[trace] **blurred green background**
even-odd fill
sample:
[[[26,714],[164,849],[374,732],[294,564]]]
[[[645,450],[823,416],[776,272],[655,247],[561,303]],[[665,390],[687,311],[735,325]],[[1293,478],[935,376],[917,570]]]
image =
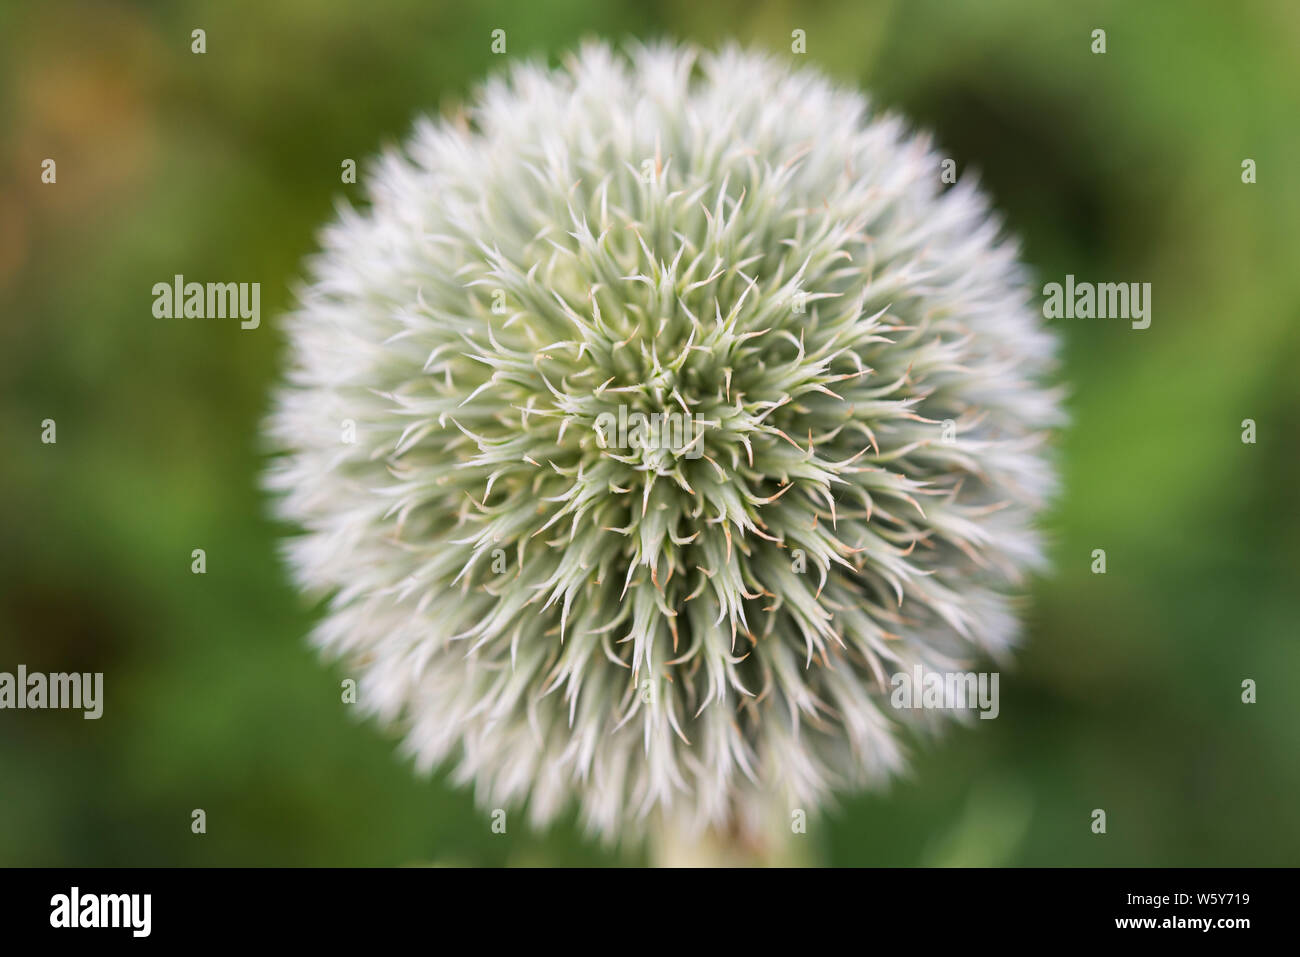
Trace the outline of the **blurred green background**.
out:
[[[927,126],[964,176],[979,172],[1041,279],[1152,282],[1152,328],[1092,320],[1061,322],[1074,426],[1060,441],[1066,491],[1050,520],[1057,574],[1035,585],[1026,649],[1002,684],[1001,717],[918,748],[914,773],[884,794],[849,798],[808,834],[812,859],[830,864],[1249,865],[1299,864],[1300,506],[1300,386],[1300,4],[1289,2],[722,2],[327,2],[5,3],[0,4],[0,421],[0,671],[105,671],[105,717],[89,723],[76,712],[0,712],[0,865],[585,864],[641,861],[586,841],[573,825],[531,834],[516,814],[507,836],[494,835],[466,793],[415,775],[382,729],[356,721],[339,699],[340,674],[320,665],[304,640],[314,614],[288,585],[258,482],[258,423],[282,353],[276,317],[337,198],[360,195],[340,182],[340,167],[404,136],[415,113],[449,108],[504,59],[490,53],[490,31],[506,29],[509,55],[556,58],[584,36],[742,40],[817,66]],[[153,319],[151,285],[174,276],[261,282],[263,327]],[[206,809],[208,834],[190,834],[190,809]],[[190,574],[191,549],[207,549],[207,575]],[[1090,574],[1092,549],[1107,549],[1108,574]],[[42,419],[57,419],[57,445],[40,444]],[[1240,703],[1242,679],[1258,681],[1258,704]],[[807,56],[790,55],[793,29],[807,31]],[[1091,809],[1107,810],[1108,834],[1091,833]],[[41,184],[43,158],[57,159],[57,184]],[[207,54],[190,53],[193,28],[207,30]],[[1258,184],[1241,183],[1242,159],[1258,162]],[[1242,419],[1257,420],[1258,444],[1242,444]],[[1107,53],[1089,51],[1094,28],[1107,30]]]

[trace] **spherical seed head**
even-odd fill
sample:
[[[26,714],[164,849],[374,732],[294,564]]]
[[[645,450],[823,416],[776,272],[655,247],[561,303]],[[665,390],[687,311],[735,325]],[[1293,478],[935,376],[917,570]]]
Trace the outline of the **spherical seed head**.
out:
[[[656,818],[677,827],[744,827],[885,778],[903,764],[888,676],[918,664],[939,668],[1005,651],[1017,635],[1013,596],[1042,557],[1032,521],[1054,486],[1043,437],[1061,419],[1058,395],[1048,384],[1056,344],[1035,313],[1017,252],[974,185],[941,183],[942,159],[904,125],[810,71],[735,49],[638,48],[625,55],[591,44],[555,71],[527,64],[484,86],[464,115],[421,125],[370,170],[368,209],[339,213],[287,325],[292,362],[267,428],[280,454],[267,475],[283,514],[306,531],[287,546],[299,583],[331,598],[315,638],[361,677],[359,704],[400,729],[422,767],[450,763],[488,809],[524,804],[539,825],[576,802],[589,827],[609,837],[634,837]]]

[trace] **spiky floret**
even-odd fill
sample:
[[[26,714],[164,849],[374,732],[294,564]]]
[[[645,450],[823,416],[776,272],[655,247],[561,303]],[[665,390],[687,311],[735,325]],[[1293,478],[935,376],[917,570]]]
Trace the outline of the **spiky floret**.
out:
[[[420,123],[404,149],[384,154],[369,183],[369,209],[340,211],[287,327],[293,356],[267,430],[282,454],[267,475],[284,515],[306,530],[288,548],[300,584],[331,599],[315,638],[361,674],[361,704],[405,731],[405,744],[424,767],[450,760],[488,808],[527,802],[532,820],[545,823],[575,799],[588,825],[607,836],[635,835],[655,815],[685,826],[752,824],[771,807],[814,809],[836,791],[881,780],[903,764],[885,676],[919,663],[932,667],[1005,651],[1017,634],[1010,598],[1042,556],[1032,521],[1054,484],[1042,439],[1060,418],[1059,397],[1047,385],[1055,344],[1034,313],[1016,250],[973,185],[941,186],[941,158],[898,119],[874,114],[862,96],[758,54],[656,46],[622,54],[591,44],[554,71],[526,64],[487,84],[457,121]],[[600,427],[621,413],[679,413],[703,428],[617,443]],[[355,423],[355,442],[340,441],[343,422]]]

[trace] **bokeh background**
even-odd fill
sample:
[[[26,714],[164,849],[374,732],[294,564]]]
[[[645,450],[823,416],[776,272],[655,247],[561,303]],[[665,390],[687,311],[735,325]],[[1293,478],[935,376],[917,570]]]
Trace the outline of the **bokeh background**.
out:
[[[1034,586],[1027,644],[1014,673],[1003,675],[1001,717],[919,747],[913,774],[884,793],[850,798],[806,836],[810,860],[839,865],[1278,865],[1299,863],[1300,480],[1300,5],[1284,0],[1050,3],[1015,0],[872,2],[428,2],[2,2],[0,19],[0,670],[104,671],[105,717],[93,723],[76,712],[0,712],[0,865],[615,864],[644,858],[592,844],[572,824],[536,835],[517,818],[498,836],[465,792],[414,774],[384,730],[356,720],[340,699],[341,674],[320,664],[303,639],[315,614],[289,587],[260,491],[258,425],[283,350],[275,315],[288,305],[301,260],[338,199],[360,195],[339,181],[343,158],[360,164],[405,134],[415,113],[450,109],[504,59],[490,52],[490,31],[506,29],[509,57],[556,58],[584,36],[742,40],[816,66],[930,128],[963,176],[980,175],[1041,279],[1152,282],[1152,328],[1089,319],[1062,323],[1074,426],[1059,442],[1066,491],[1049,520],[1057,573]],[[172,276],[261,282],[263,325],[153,319],[151,286]],[[191,549],[207,549],[207,575],[190,574]],[[1108,574],[1090,574],[1092,549],[1107,549]],[[191,834],[190,809],[206,809],[208,834]],[[1108,834],[1090,832],[1092,808],[1108,811]],[[57,420],[57,445],[40,444],[42,419]],[[57,184],[40,183],[43,158],[57,159]],[[806,30],[807,56],[790,54],[792,30]],[[190,53],[193,28],[207,30],[207,54]],[[1258,681],[1258,704],[1240,702],[1244,678]],[[1242,444],[1242,419],[1257,420],[1258,444]],[[1241,183],[1242,159],[1258,162],[1258,183]],[[1094,28],[1106,29],[1108,53],[1089,51]]]

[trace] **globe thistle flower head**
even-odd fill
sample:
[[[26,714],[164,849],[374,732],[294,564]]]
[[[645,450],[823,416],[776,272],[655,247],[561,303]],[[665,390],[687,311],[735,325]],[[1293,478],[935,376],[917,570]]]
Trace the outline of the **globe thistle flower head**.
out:
[[[267,475],[283,515],[304,529],[287,550],[301,586],[330,598],[315,641],[360,675],[360,704],[400,731],[421,767],[449,764],[487,808],[523,806],[540,826],[575,803],[590,828],[609,837],[637,837],[652,819],[680,828],[756,828],[767,815],[820,807],[835,793],[879,782],[902,767],[901,714],[888,707],[888,675],[917,664],[936,667],[1004,653],[1018,633],[1011,602],[1042,557],[1033,520],[1054,486],[1043,437],[1060,420],[1059,397],[1047,383],[1056,344],[1037,318],[1016,252],[975,186],[940,184],[941,158],[899,119],[876,113],[862,96],[761,54],[662,46],[617,53],[597,43],[554,70],[524,64],[487,83],[460,118],[420,123],[404,147],[383,154],[368,182],[368,208],[339,212],[287,326],[292,358],[267,429],[280,454]]]

